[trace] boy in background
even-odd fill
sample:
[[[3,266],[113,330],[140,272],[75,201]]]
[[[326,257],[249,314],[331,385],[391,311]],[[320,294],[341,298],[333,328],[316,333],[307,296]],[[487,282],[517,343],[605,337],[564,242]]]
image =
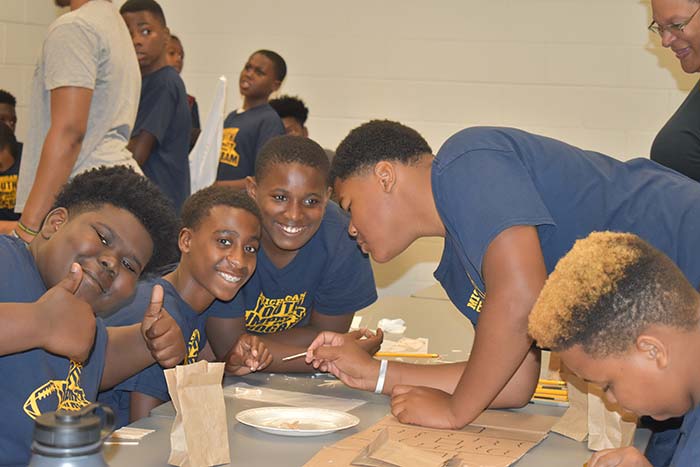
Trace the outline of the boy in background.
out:
[[[140,283],[134,301],[105,320],[108,326],[123,326],[141,322],[150,302],[153,287],[160,284],[164,291],[164,308],[177,322],[186,340],[188,349],[186,363],[193,363],[201,357],[207,343],[205,327],[208,308],[215,299],[229,301],[249,279],[256,267],[256,257],[260,243],[260,213],[254,201],[246,194],[227,187],[212,186],[197,192],[187,199],[182,210],[182,227],[179,234],[180,262],[175,270],[162,277]],[[120,427],[148,415],[151,409],[170,399],[161,365],[154,364],[110,391],[100,395],[100,400],[110,405],[115,412],[116,426]],[[251,334],[243,334],[237,341],[226,369],[227,373],[242,375],[261,369],[269,364],[272,357],[260,340]]]
[[[578,376],[602,387],[608,400],[640,415],[648,415],[659,421],[685,415],[680,438],[671,465],[678,467],[697,466],[700,459],[700,374],[697,369],[700,358],[700,296],[677,266],[664,254],[632,233],[595,232],[577,242],[559,262],[545,284],[529,317],[529,333],[540,346],[559,353],[563,363]],[[634,447],[604,450],[594,454],[588,463],[588,467],[625,466],[646,467],[652,464]]]
[[[16,221],[20,216],[14,210],[16,197],[17,183],[20,161],[20,147],[11,128],[0,122],[0,232],[7,231],[11,231],[14,227],[6,229],[2,227],[3,221]],[[4,222],[4,224],[14,226],[14,222]]]
[[[308,116],[309,110],[300,98],[291,96],[283,96],[269,101],[270,106],[277,112],[283,123],[287,135],[308,137],[308,130],[305,125]]]
[[[230,113],[225,120],[220,160],[217,176],[217,183],[234,187],[235,189],[242,190],[246,188],[245,178],[254,174],[255,160],[260,149],[271,137],[286,134],[280,118],[268,102],[269,96],[281,86],[287,72],[285,60],[278,54],[269,50],[258,50],[251,55],[240,74],[239,89],[243,99],[242,107]]]
[[[184,84],[177,71],[168,65],[166,47],[170,36],[162,9],[155,0],[129,0],[121,7],[120,12],[131,35],[142,77],[141,95],[134,129],[128,147],[146,175],[158,185],[173,203],[178,213],[190,190],[190,178],[188,156],[192,123]]]
[[[185,55],[181,40],[176,35],[171,34],[166,50],[167,54],[167,64],[173,67],[180,74],[181,74],[184,64]],[[191,114],[192,126],[190,145],[190,150],[194,145],[201,131],[201,126],[199,114],[198,104],[194,96],[187,94],[187,99]]]
[[[0,328],[0,391],[3,395],[3,403],[0,407],[0,448],[3,464],[26,465],[29,459],[34,419],[43,413],[59,409],[78,410],[96,399],[98,390],[111,387],[156,361],[165,366],[173,366],[185,357],[185,349],[182,334],[173,318],[162,310],[162,290],[155,291],[142,323],[122,328],[106,328],[101,316],[111,313],[132,298],[139,275],[157,270],[172,261],[177,221],[174,212],[160,191],[144,177],[125,167],[118,166],[91,170],[78,175],[62,189],[35,239],[27,246],[20,238],[0,235],[0,316],[4,325]]]

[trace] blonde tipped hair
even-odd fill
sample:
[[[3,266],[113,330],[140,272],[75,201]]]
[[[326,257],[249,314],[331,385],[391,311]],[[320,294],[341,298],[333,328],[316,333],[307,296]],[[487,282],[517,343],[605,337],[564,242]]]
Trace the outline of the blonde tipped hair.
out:
[[[599,357],[625,352],[645,328],[655,323],[689,329],[697,325],[699,296],[675,264],[664,254],[633,234],[608,232],[594,232],[584,239],[577,241],[569,252],[559,262],[545,284],[529,316],[529,333],[541,347],[556,350],[563,350],[580,343],[588,354]]]

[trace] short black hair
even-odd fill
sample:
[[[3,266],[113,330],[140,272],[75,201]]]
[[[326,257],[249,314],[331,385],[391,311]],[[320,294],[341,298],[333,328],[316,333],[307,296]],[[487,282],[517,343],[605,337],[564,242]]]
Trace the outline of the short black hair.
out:
[[[377,163],[384,160],[393,160],[408,164],[412,164],[418,161],[422,155],[432,154],[431,148],[423,137],[416,131],[398,122],[387,120],[372,120],[352,130],[341,142],[336,151],[331,170],[331,183],[336,179],[345,179],[372,167]]]
[[[300,136],[283,135],[274,137],[267,141],[260,151],[256,159],[255,166],[255,176],[257,181],[261,181],[273,165],[297,163],[318,170],[326,181],[328,179],[330,162],[323,148],[316,142],[308,138]]]
[[[13,158],[17,159],[18,144],[14,133],[10,127],[5,124],[0,122],[0,150],[8,149]]]
[[[300,98],[286,95],[269,101],[269,105],[276,111],[280,118],[285,118],[290,117],[296,119],[303,127],[308,117],[309,110]]]
[[[147,11],[151,13],[161,22],[163,26],[167,26],[165,16],[161,7],[155,0],[127,0],[119,10],[120,14]]]
[[[135,172],[132,168],[124,166],[107,167],[103,166],[79,174],[63,186],[55,201],[52,209],[59,207],[65,208],[71,213],[95,210],[107,204],[126,210],[135,216],[148,232],[153,242],[154,250],[151,259],[145,267],[143,273],[148,274],[158,273],[179,259],[179,250],[177,245],[178,219],[173,205],[156,185],[147,178]]]
[[[276,74],[276,79],[281,82],[285,79],[287,72],[287,68],[285,60],[277,53],[273,51],[265,49],[259,49],[251,55],[259,54],[263,55],[273,62]]]
[[[7,104],[13,107],[16,107],[16,99],[12,94],[5,90],[1,89],[0,90],[0,104]]]
[[[237,190],[231,187],[214,185],[200,190],[190,196],[184,203],[182,208],[181,217],[182,227],[197,229],[202,222],[209,214],[212,208],[223,205],[248,211],[256,217],[260,223],[262,222],[261,215],[258,207],[254,200],[244,191]]]

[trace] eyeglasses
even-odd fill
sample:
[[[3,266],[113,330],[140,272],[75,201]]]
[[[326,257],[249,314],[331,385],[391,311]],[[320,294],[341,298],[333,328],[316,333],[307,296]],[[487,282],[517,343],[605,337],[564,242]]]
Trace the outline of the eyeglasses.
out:
[[[689,24],[700,10],[699,7],[688,19],[682,22],[670,24],[666,26],[659,25],[655,20],[650,23],[648,30],[662,36],[664,32],[668,32],[674,34],[682,33],[687,25]]]

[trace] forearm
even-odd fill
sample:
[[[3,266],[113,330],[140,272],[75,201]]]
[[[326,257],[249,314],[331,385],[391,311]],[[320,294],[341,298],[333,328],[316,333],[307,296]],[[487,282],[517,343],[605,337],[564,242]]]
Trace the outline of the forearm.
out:
[[[130,397],[130,409],[129,422],[132,423],[149,415],[151,410],[163,403],[164,401],[143,393],[137,392],[131,392]]]
[[[0,320],[3,324],[0,328],[0,356],[42,347],[43,343],[41,339],[43,332],[41,317],[34,303],[0,303]]]
[[[455,389],[460,380],[466,366],[466,362],[460,362],[447,364],[433,365],[418,365],[394,361],[390,361],[388,365],[387,370],[383,393],[391,395],[394,385],[401,385],[424,386],[441,390],[451,394]]]
[[[56,195],[67,181],[73,169],[82,145],[82,134],[68,129],[59,129],[52,126],[48,133],[43,146],[36,174],[20,220],[26,226],[34,230],[39,230],[41,223],[53,204]]]
[[[482,312],[478,326],[475,340],[471,355],[452,397],[452,410],[459,427],[469,423],[491,405],[506,386],[523,362],[532,344],[522,323],[516,319],[506,320],[498,314],[487,315]],[[532,393],[532,388],[528,387],[517,388],[512,385],[499,401],[501,408],[506,400],[520,400],[526,392]]]
[[[141,333],[141,323],[128,326],[107,328],[108,338],[105,361],[105,366],[101,383],[100,390],[106,390],[125,380],[155,362]]]

